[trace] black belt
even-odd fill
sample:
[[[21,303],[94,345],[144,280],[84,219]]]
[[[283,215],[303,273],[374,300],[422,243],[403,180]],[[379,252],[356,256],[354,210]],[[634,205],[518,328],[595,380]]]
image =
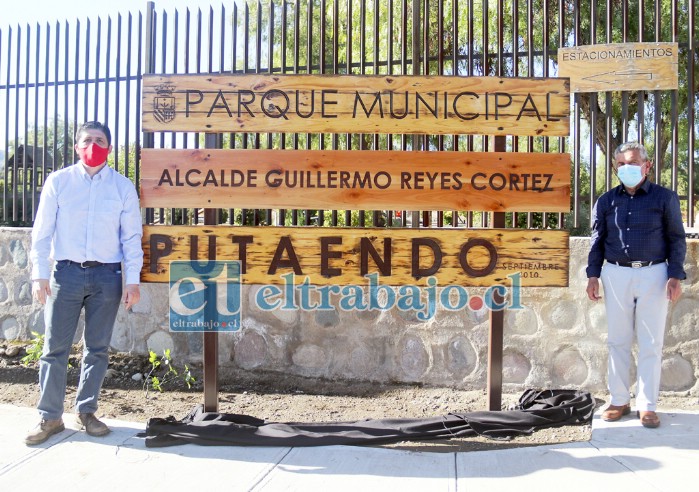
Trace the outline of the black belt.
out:
[[[97,261],[91,261],[77,262],[70,260],[60,260],[63,262],[80,266],[82,268],[88,268],[106,265],[112,265],[117,263],[104,263]]]
[[[653,265],[663,263],[665,263],[665,260],[655,260],[651,261],[642,261],[620,262],[613,262],[615,261],[609,262],[619,266],[626,267],[635,268],[639,268]]]

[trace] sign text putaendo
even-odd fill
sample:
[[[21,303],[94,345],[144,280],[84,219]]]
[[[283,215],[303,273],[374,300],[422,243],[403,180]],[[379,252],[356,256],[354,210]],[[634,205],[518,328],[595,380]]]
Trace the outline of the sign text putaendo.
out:
[[[181,226],[145,226],[144,231],[144,281],[162,281],[171,261],[182,260],[201,262],[229,260],[240,262],[241,281],[246,284],[274,284],[280,282],[280,275],[291,273],[301,280],[307,276],[314,285],[358,285],[364,283],[366,274],[378,273],[386,285],[403,285],[433,276],[440,285],[486,286],[503,281],[512,270],[503,266],[516,263],[525,267],[521,270],[522,286],[556,284],[568,275],[566,251],[568,236],[565,231],[530,231],[501,229],[472,231],[452,228],[440,230],[366,228],[269,227]],[[531,261],[537,255],[545,257],[547,261]]]

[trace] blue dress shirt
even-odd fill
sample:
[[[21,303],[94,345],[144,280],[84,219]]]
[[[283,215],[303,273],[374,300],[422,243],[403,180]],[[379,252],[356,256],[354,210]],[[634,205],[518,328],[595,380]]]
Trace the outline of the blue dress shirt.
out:
[[[143,262],[142,239],[142,220],[138,198],[134,185],[129,179],[106,166],[91,178],[81,161],[73,165],[49,174],[42,190],[38,209],[32,232],[32,246],[30,254],[32,265],[32,279],[46,279],[50,277],[51,260],[94,261],[105,263],[123,263],[126,284],[139,284]]]
[[[686,239],[678,196],[675,192],[646,180],[633,196],[628,194],[624,186],[620,185],[608,191],[600,197],[594,207],[592,216],[593,220],[591,240],[591,250],[588,258],[587,277],[599,277],[604,260],[611,262],[652,261],[667,261],[669,278],[686,279],[683,266],[686,252]]]

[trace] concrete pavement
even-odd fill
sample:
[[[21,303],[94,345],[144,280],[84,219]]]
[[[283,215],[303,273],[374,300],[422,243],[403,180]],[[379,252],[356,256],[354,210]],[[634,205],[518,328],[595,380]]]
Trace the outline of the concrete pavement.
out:
[[[136,434],[144,430],[144,424],[106,419],[113,432],[104,438],[94,438],[76,430],[73,413],[64,415],[66,430],[39,446],[27,447],[23,442],[26,432],[37,423],[37,415],[34,409],[0,404],[0,489],[6,491],[30,488],[79,491],[188,491],[195,490],[228,491],[326,490],[379,491],[503,491],[553,488],[568,492],[597,490],[674,491],[695,489],[699,467],[699,412],[661,411],[662,425],[657,429],[644,429],[633,415],[615,423],[605,423],[595,415],[591,441],[493,451],[450,453],[369,447],[333,446],[309,448],[205,447],[191,444],[150,450]]]

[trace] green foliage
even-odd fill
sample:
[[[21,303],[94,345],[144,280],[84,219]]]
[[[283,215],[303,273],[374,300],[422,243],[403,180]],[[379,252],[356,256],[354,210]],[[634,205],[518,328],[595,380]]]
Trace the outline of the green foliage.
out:
[[[33,365],[39,362],[42,355],[45,343],[45,335],[34,331],[32,331],[33,338],[31,344],[25,349],[26,355],[21,359],[21,363],[26,366]],[[69,359],[67,366],[69,368],[74,368]]]
[[[174,366],[170,349],[166,349],[160,357],[153,350],[149,351],[149,362],[151,366],[150,370],[144,379],[143,388],[147,398],[150,389],[163,392],[166,385],[180,378],[190,389],[192,384],[196,382],[196,378],[192,374],[189,367],[186,363],[181,372]]]
[[[126,146],[114,146],[112,153],[109,154],[107,164],[118,172],[128,177],[138,189],[139,184],[136,181],[136,168],[137,162],[136,143],[131,143]]]
[[[45,335],[34,331],[32,331],[33,338],[31,343],[26,349],[26,355],[21,359],[21,363],[26,366],[33,365],[39,361],[42,354],[45,340]]]
[[[30,123],[28,132],[24,141],[17,142],[11,139],[8,144],[7,155],[10,156],[14,154],[17,147],[22,144],[46,149],[49,155],[50,160],[53,164],[53,168],[57,169],[73,163],[75,159],[74,150],[74,145],[75,123],[65,121],[59,117],[51,119],[46,127],[40,126],[36,123]]]

